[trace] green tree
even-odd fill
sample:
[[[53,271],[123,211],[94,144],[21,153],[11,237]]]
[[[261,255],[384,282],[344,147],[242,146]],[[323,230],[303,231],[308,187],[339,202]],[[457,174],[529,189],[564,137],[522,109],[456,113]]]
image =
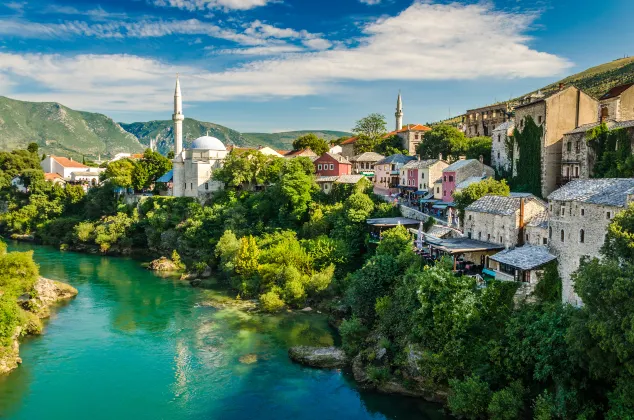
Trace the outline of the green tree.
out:
[[[460,219],[464,221],[465,209],[471,204],[486,195],[510,196],[510,189],[505,180],[498,181],[492,178],[488,178],[477,183],[469,185],[469,186],[458,193],[454,193],[454,201],[459,212]]]
[[[328,143],[322,138],[317,137],[314,133],[310,133],[299,137],[292,142],[293,150],[300,150],[309,149],[319,156],[328,151],[329,150]]]
[[[423,159],[437,159],[441,153],[444,159],[448,159],[451,157],[457,158],[464,149],[466,145],[467,140],[463,132],[452,126],[446,125],[436,125],[432,130],[425,133],[421,142],[417,147],[417,153]]]
[[[100,177],[104,180],[109,180],[116,186],[124,188],[130,188],[133,184],[133,175],[135,168],[134,162],[128,159],[122,159],[109,163],[105,170]]]
[[[38,154],[39,150],[39,146],[37,143],[33,142],[32,142],[28,144],[27,149],[30,153],[37,154]]]
[[[375,141],[383,137],[387,131],[387,125],[385,116],[377,113],[373,113],[357,121],[352,131],[358,136],[364,136]]]
[[[474,375],[468,377],[463,380],[453,379],[449,381],[451,391],[448,398],[448,407],[454,415],[460,416],[469,419],[476,419],[485,418],[491,398],[491,393],[488,383]]]
[[[345,201],[344,207],[348,221],[355,223],[361,223],[366,221],[374,209],[374,204],[370,198],[370,197],[362,193],[354,193]]]
[[[241,246],[241,242],[231,230],[226,230],[219,240],[215,248],[215,255],[220,259],[220,269],[228,276],[234,272],[235,268],[235,261]]]

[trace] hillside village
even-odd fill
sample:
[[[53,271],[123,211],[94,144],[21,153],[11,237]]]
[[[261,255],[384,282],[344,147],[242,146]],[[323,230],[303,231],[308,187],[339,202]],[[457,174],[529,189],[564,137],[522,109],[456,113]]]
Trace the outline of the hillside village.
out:
[[[402,224],[412,228],[418,253],[432,261],[448,254],[454,260],[454,270],[476,276],[484,282],[489,278],[523,283],[520,291],[528,297],[548,264],[555,260],[563,283],[563,303],[581,304],[570,275],[578,269],[582,258],[599,256],[607,227],[615,216],[634,200],[634,178],[621,176],[615,165],[603,160],[618,160],[620,166],[629,165],[634,137],[634,82],[614,87],[596,99],[574,86],[561,84],[555,91],[531,93],[512,104],[506,103],[469,110],[458,127],[467,139],[483,136],[490,138],[490,157],[467,158],[463,155],[420,158],[419,147],[434,129],[422,124],[403,125],[403,99],[399,93],[396,106],[394,131],[379,134],[381,139],[392,139],[401,153],[386,155],[363,149],[363,134],[331,143],[327,151],[317,154],[309,147],[299,147],[294,150],[275,150],[269,147],[245,148],[226,146],[215,137],[203,136],[184,149],[182,135],[182,99],[178,80],[175,92],[173,168],[155,181],[163,186],[161,194],[196,198],[203,202],[225,186],[213,176],[229,156],[256,150],[264,156],[288,159],[307,157],[313,162],[316,183],[326,195],[338,184],[372,183],[376,194],[401,208],[403,218],[379,223],[369,222],[373,235],[380,241],[380,229]],[[143,158],[142,154],[120,153],[108,162],[99,162],[91,167],[63,157],[47,156],[41,163],[46,179],[56,183],[81,184],[86,189],[99,183],[100,175],[110,163],[123,159],[135,161]],[[509,194],[483,195],[461,210],[455,199],[468,189],[492,179],[523,180],[525,184]],[[12,182],[16,188],[25,189],[17,176]],[[250,188],[266,188],[266,185],[251,185]]]

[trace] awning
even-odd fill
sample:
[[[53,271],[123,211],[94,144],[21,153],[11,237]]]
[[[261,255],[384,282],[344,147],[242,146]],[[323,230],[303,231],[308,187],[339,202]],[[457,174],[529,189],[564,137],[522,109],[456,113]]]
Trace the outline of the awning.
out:
[[[156,180],[156,182],[161,183],[168,183],[172,181],[173,179],[173,170],[171,170],[169,171]]]
[[[427,191],[416,191],[415,194],[421,196],[426,195],[427,193]]]
[[[482,273],[495,278],[496,277],[496,273],[492,270],[488,269],[484,269],[483,268]]]
[[[421,198],[420,203],[435,203],[441,200],[431,199],[422,199]]]
[[[443,210],[447,208],[447,205],[443,204],[436,204],[438,205],[433,205],[432,208],[435,209]]]
[[[445,204],[449,207],[456,207],[456,204],[454,202],[450,202]]]
[[[376,174],[373,172],[360,172],[361,175],[368,177],[372,177]]]

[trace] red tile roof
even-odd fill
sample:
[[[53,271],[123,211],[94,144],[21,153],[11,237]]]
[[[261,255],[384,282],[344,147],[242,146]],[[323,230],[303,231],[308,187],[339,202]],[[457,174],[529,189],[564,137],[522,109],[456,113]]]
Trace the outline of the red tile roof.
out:
[[[317,156],[311,149],[307,148],[307,149],[298,150],[294,150],[289,152],[285,154],[286,157],[301,156]]]
[[[431,129],[430,127],[420,124],[410,124],[405,126],[401,129],[396,131],[392,131],[386,134],[384,137],[389,137],[398,133],[410,131],[430,131]],[[343,141],[340,145],[353,144],[360,138],[356,136]]]
[[[64,167],[77,168],[87,168],[89,167],[79,162],[63,157],[53,156],[51,154],[51,158],[53,159],[62,166]]]
[[[356,142],[358,139],[358,137],[356,136],[343,141],[341,144],[342,145],[348,144],[352,144]]]
[[[46,181],[51,181],[58,178],[61,179],[63,178],[58,174],[56,173],[44,173],[44,177]]]

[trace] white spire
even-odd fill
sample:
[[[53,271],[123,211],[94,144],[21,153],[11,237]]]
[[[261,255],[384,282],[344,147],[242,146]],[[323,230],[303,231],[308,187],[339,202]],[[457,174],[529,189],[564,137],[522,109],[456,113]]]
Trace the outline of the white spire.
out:
[[[396,121],[396,128],[395,128],[397,131],[403,128],[403,118],[402,99],[400,91],[400,89],[397,100],[396,113],[395,112]]]
[[[174,115],[173,113],[174,131],[175,155],[175,159],[179,156],[182,151],[182,124],[184,117],[182,110],[182,98],[180,84],[179,80],[179,76],[177,75],[174,97]]]

